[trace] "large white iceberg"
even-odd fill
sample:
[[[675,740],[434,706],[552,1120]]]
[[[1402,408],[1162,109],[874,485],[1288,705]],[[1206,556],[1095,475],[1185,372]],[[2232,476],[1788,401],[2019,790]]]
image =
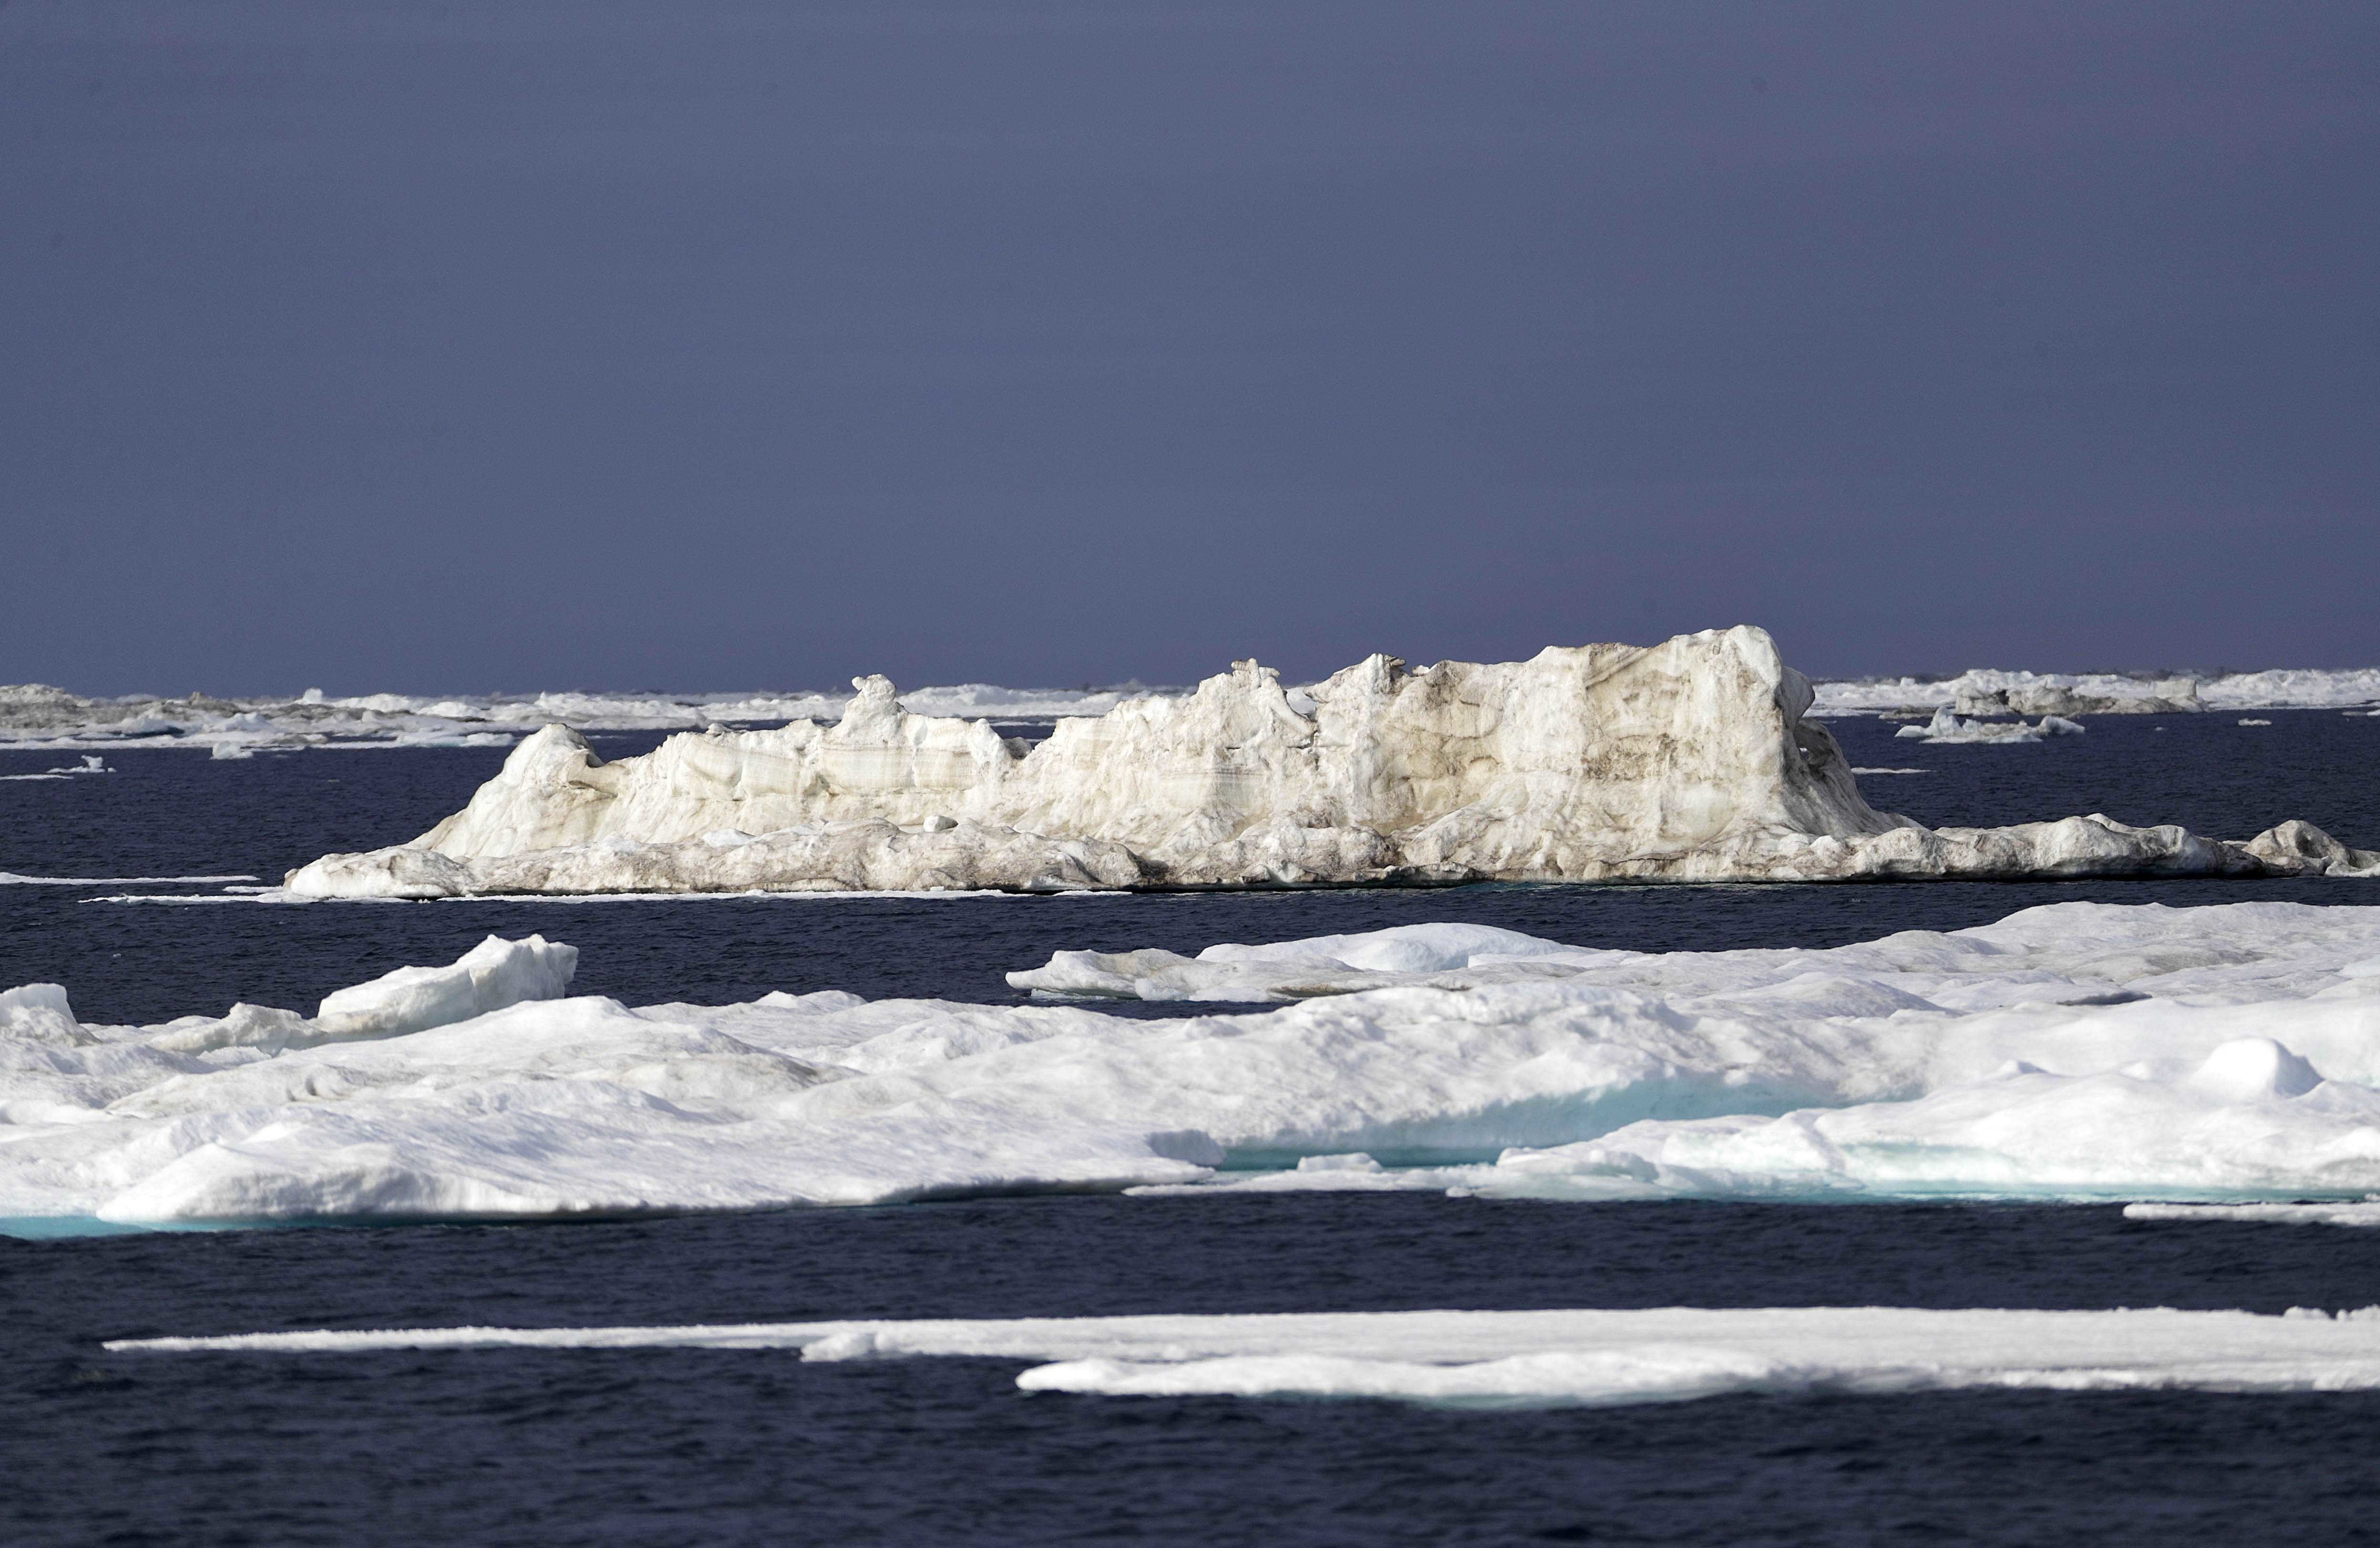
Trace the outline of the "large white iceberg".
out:
[[[0,1214],[144,1223],[579,1215],[856,1203],[1044,1189],[1397,1187],[1567,1199],[1982,1197],[2349,1202],[2380,1191],[2380,909],[2258,903],[2191,909],[2068,903],[1951,934],[1914,932],[1837,949],[1650,954],[1579,949],[1460,925],[1328,938],[1186,959],[1184,987],[1308,997],[1273,1011],[1151,1022],[1073,1007],[779,994],[724,1008],[559,997],[570,956],[540,941],[487,944],[453,968],[331,995],[316,1018],[253,1007],[140,1029],[83,1024],[55,985],[0,993]]]
[[[1378,654],[1293,696],[1272,672],[1246,660],[1184,697],[1128,699],[1100,716],[1066,719],[1040,744],[1002,738],[990,725],[909,713],[884,677],[867,677],[837,723],[676,736],[647,756],[605,762],[577,732],[552,725],[523,743],[464,809],[406,846],[321,858],[287,877],[297,896],[433,897],[483,893],[1246,886],[1480,880],[1751,880],[2380,872],[2380,856],[2348,850],[2313,829],[2299,843],[2210,841],[2175,827],[2135,828],[2098,815],[1993,829],[1933,829],[1870,809],[1832,735],[1807,715],[1813,690],[1759,628],[1739,628],[1677,637],[1659,646],[1554,647],[1519,664],[1442,663],[1417,671]]]

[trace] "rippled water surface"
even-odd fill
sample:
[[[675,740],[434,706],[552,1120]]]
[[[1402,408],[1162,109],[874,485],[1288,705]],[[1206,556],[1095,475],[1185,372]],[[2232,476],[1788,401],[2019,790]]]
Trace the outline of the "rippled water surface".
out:
[[[467,1351],[327,1356],[106,1354],[103,1338],[330,1326],[639,1323],[879,1316],[1695,1305],[2349,1307],[2380,1301],[2380,1232],[2128,1223],[2106,1208],[1551,1204],[1345,1195],[1169,1200],[1076,1197],[605,1224],[156,1235],[0,1243],[0,1539],[12,1542],[2354,1542],[2372,1538],[2374,1396],[1965,1394],[1709,1401],[1612,1410],[1459,1413],[1388,1405],[1024,1396],[1009,1361],[936,1359],[807,1366],[784,1350]],[[1190,896],[273,906],[98,901],[214,894],[214,885],[0,886],[0,983],[62,981],[88,1019],[153,1020],[248,1000],[308,1008],[324,992],[403,963],[448,960],[483,934],[539,932],[584,948],[578,988],[635,1002],[740,1000],[775,988],[1007,1000],[1002,974],[1061,947],[1200,946],[1438,920],[1477,920],[1569,941],[1653,949],[1839,944],[1907,928],[1956,928],[2055,900],[2380,902],[2380,884],[2323,882],[1518,888]],[[2380,720],[2275,712],[2268,728],[2215,716],[2093,720],[2087,737],[2012,749],[1894,741],[1889,723],[1836,723],[1855,764],[1927,771],[1863,779],[1874,803],[1935,823],[2005,823],[2094,811],[2238,838],[2294,815],[2380,847]],[[0,783],[0,872],[88,878],[279,872],[321,852],[407,839],[458,805],[503,756],[471,750],[320,752],[215,763],[193,752],[125,750],[105,776]],[[8,751],[0,774],[73,760]]]

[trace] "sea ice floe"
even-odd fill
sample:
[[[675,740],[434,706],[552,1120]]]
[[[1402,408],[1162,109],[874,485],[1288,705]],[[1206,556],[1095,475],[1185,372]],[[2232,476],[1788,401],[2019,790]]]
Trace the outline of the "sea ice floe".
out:
[[[1700,1399],[1731,1394],[1887,1394],[1983,1388],[2071,1392],[2173,1390],[2254,1393],[2363,1391],[2380,1387],[2380,1312],[2295,1311],[2277,1317],[2234,1311],[1926,1310],[1867,1307],[1180,1315],[996,1320],[848,1321],[677,1327],[324,1331],[115,1340],[105,1347],[115,1352],[216,1351],[322,1356],[387,1349],[591,1348],[798,1349],[807,1363],[952,1356],[1033,1362],[1015,1381],[1026,1393],[1392,1399],[1444,1407],[1612,1406]]]
[[[2051,738],[2083,734],[2085,728],[2077,722],[2055,714],[2046,715],[2036,724],[2003,723],[1961,718],[1947,706],[1937,710],[1927,724],[1904,725],[1895,733],[1897,737],[1943,743],[2017,744],[2039,742]]]
[[[1932,829],[1868,806],[1834,737],[1808,714],[1813,690],[1759,628],[1682,635],[1657,646],[1552,647],[1524,663],[1407,664],[1378,654],[1294,694],[1251,659],[1183,697],[1129,699],[1099,717],[1067,719],[1038,745],[1001,737],[987,721],[961,722],[910,713],[884,677],[866,677],[838,723],[679,735],[644,756],[607,762],[578,734],[555,725],[528,738],[464,808],[407,845],[321,857],[285,879],[298,896],[427,898],[503,892],[1006,889],[1027,891],[1502,880],[1838,881],[1876,877],[2380,874],[2380,854],[2351,850],[2302,823],[2293,842],[2208,840],[2171,825],[2139,829],[2097,814],[1992,829]],[[1921,735],[1945,740],[2032,739],[2082,729],[2053,715],[2034,726],[1980,726],[1943,712]]]
[[[2230,1204],[2137,1202],[2125,1206],[2126,1218],[2161,1222],[2322,1225],[2360,1227],[2380,1226],[2380,1198],[2338,1203],[2262,1203]]]
[[[563,994],[574,956],[565,945],[491,940],[448,969],[404,970],[328,997],[313,1018],[256,1006],[143,1028],[83,1024],[54,984],[0,994],[0,1214],[139,1223],[552,1216],[872,1202],[1054,1188],[1414,1188],[1556,1199],[1979,1197],[2343,1202],[2380,1191],[2380,909],[2262,903],[2186,909],[2074,904],[2028,910],[1977,931],[1905,933],[1837,949],[1650,954],[1564,945],[1470,925],[1419,927],[1125,963],[1135,975],[1059,953],[1075,988],[1109,972],[1106,992],[1305,997],[1278,1010],[1151,1022],[1071,1006],[1000,1006],[778,993],[741,1006],[647,1006]]]
[[[116,772],[106,765],[103,756],[90,755],[81,759],[77,764],[53,767],[42,772],[0,775],[0,779],[15,781],[52,780],[70,780],[78,776],[111,774]]]

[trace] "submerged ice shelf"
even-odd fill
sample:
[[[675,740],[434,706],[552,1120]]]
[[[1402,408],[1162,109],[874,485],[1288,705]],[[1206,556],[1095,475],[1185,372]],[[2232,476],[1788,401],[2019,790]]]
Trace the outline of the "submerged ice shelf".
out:
[[[407,845],[321,858],[287,876],[294,896],[423,898],[492,894],[661,891],[1069,889],[1446,883],[1476,880],[1695,882],[2143,875],[2380,874],[2380,854],[2354,850],[2298,822],[2238,843],[2202,837],[2173,826],[2136,828],[2097,814],[1992,829],[1929,828],[1868,806],[1835,738],[1811,714],[1814,690],[1759,628],[1740,628],[1676,637],[1658,646],[1550,647],[1524,663],[1441,663],[1417,670],[1380,654],[1294,692],[1251,660],[1181,696],[1129,699],[1099,716],[1063,719],[1045,742],[1002,739],[989,724],[913,713],[884,677],[864,678],[838,722],[676,736],[645,756],[606,762],[573,730],[552,725],[525,741],[466,807]],[[1988,730],[1943,712],[1927,734],[1946,741],[2040,737],[2072,724]]]
[[[1426,1188],[1481,1196],[1596,1200],[1699,1197],[1850,1201],[1951,1197],[2349,1203],[2380,1192],[2380,908],[2255,903],[2192,909],[2074,903],[2028,910],[1980,930],[1905,933],[1837,949],[1649,954],[1581,948],[1472,926],[1427,926],[1175,956],[1065,953],[1028,982],[1077,993],[1296,998],[1278,1010],[1148,1022],[1075,1006],[996,1006],[779,993],[737,1006],[626,1006],[566,993],[576,953],[539,939],[489,942],[446,969],[408,969],[328,997],[315,1016],[255,1006],[143,1028],[84,1025],[55,985],[0,993],[0,1216],[162,1225],[378,1219],[556,1217],[888,1201],[1025,1190]]]

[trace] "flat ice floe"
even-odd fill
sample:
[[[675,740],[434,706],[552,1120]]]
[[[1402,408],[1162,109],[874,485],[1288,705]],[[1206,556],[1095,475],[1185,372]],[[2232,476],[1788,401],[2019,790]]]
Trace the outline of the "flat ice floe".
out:
[[[2380,853],[2354,850],[2300,822],[2236,843],[2089,815],[1990,829],[1933,828],[1869,807],[1831,733],[1809,716],[1814,691],[1759,628],[1680,635],[1659,645],[1553,647],[1523,663],[1407,664],[1379,654],[1294,692],[1251,659],[1183,697],[1129,699],[1098,718],[1066,718],[1039,744],[1002,737],[990,725],[913,713],[884,677],[865,677],[838,722],[674,737],[650,754],[608,762],[577,732],[552,725],[522,743],[466,806],[407,845],[320,858],[286,877],[293,895],[422,898],[517,892],[1166,888],[1437,884],[1471,880],[1701,882],[2142,875],[2380,874]],[[2051,715],[2036,726],[1987,727],[1942,712],[1925,735],[1945,740],[2022,740],[2080,729]]]
[[[1395,1399],[1445,1407],[1611,1406],[1690,1400],[1737,1393],[1875,1395],[1981,1388],[2076,1392],[2183,1389],[2235,1393],[2365,1391],[2380,1386],[2380,1310],[2339,1314],[2301,1310],[2276,1317],[2232,1311],[1937,1310],[1875,1307],[1129,1316],[1055,1319],[831,1322],[679,1327],[329,1331],[112,1341],[112,1352],[237,1351],[319,1356],[384,1349],[572,1348],[795,1349],[807,1362],[960,1356],[1037,1362],[1015,1379],[1023,1391],[1107,1395]]]
[[[83,1024],[55,984],[0,993],[0,1215],[141,1224],[573,1216],[869,1202],[1050,1189],[1432,1188],[1482,1196],[1590,1200],[1986,1198],[2344,1203],[2380,1194],[2380,909],[2261,903],[2187,909],[2075,904],[2032,909],[1977,931],[1905,933],[1837,949],[1644,954],[1572,946],[1472,926],[1429,926],[1177,956],[1060,953],[1049,981],[1076,993],[1296,998],[1276,1010],[1149,1022],[1082,1008],[777,993],[741,1006],[647,1006],[565,994],[576,954],[539,939],[489,942],[447,969],[407,969],[328,997],[314,1016],[254,1006],[137,1029]]]

